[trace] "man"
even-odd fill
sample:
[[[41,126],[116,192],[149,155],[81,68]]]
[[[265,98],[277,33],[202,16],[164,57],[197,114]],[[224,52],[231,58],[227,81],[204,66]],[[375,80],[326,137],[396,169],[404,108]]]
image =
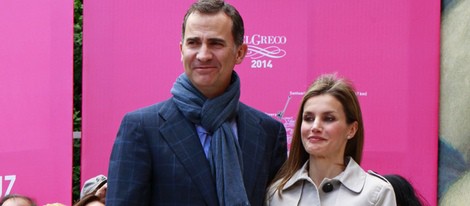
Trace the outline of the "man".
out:
[[[240,80],[234,69],[235,65],[241,63],[247,51],[247,45],[243,43],[244,30],[243,21],[236,9],[230,5],[219,0],[201,0],[192,5],[184,17],[182,36],[180,47],[185,72],[179,76],[171,90],[173,97],[157,104],[126,114],[120,127],[110,159],[106,205],[110,206],[121,205],[240,205],[263,205],[266,187],[285,160],[287,154],[285,129],[282,124],[267,115],[239,102],[240,90]]]

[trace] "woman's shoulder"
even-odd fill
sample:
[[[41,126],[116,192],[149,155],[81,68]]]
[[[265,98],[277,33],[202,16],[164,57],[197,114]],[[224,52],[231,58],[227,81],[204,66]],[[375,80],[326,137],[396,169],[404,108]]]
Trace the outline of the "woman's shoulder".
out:
[[[272,205],[273,198],[276,199],[275,194],[279,192],[278,187],[281,181],[280,179],[271,184],[268,188],[266,192],[265,206],[266,205]]]
[[[377,192],[377,194],[384,193],[388,193],[392,192],[393,194],[393,188],[389,181],[384,177],[378,173],[371,170],[368,170],[367,172],[367,176],[365,184],[365,188],[366,187],[370,190]]]
[[[392,187],[391,186],[391,185],[387,179],[378,173],[368,169],[367,174],[369,181],[377,185],[388,186]]]
[[[365,182],[364,188],[370,196],[369,197],[371,201],[377,203],[374,205],[396,205],[395,194],[392,186],[385,177],[371,170],[368,170],[367,173],[366,184]]]
[[[351,158],[350,157],[349,161],[346,171],[346,173],[350,174],[345,176],[347,180],[348,179],[354,183],[354,185],[359,184],[358,182],[363,182],[367,188],[368,185],[369,186],[382,186],[380,187],[387,186],[391,186],[387,179],[378,173],[373,171],[374,170],[368,170],[367,172],[358,164]],[[354,181],[353,181],[347,177],[352,177],[359,178]]]
[[[272,199],[275,194],[279,192],[278,188],[282,180],[283,179],[278,179],[278,180],[272,183],[268,188],[266,192],[266,199],[268,200]]]

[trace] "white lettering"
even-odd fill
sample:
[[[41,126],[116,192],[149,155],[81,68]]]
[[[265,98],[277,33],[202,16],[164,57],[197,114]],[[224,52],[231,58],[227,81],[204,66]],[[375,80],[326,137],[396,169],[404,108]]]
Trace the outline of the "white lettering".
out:
[[[290,95],[295,96],[302,96],[306,93],[305,92],[291,91],[290,90]]]
[[[0,178],[0,197],[2,197],[3,187],[2,189],[3,181],[3,180],[8,181],[9,181],[8,187],[7,187],[5,192],[5,196],[9,194],[10,194],[12,188],[16,180],[16,175],[6,175],[5,177],[4,175],[4,179],[1,175]]]
[[[357,93],[356,91],[356,96],[367,96],[368,95],[367,92],[358,91]]]
[[[257,34],[255,34],[250,37],[251,36],[245,36],[244,38],[244,42],[247,44],[253,45],[272,44],[286,44],[287,42],[287,37],[283,36],[264,36]]]

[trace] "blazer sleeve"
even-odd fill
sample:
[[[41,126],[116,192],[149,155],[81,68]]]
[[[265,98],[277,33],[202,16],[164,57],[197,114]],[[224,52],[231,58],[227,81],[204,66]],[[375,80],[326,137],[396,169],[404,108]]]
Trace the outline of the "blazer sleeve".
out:
[[[269,183],[273,180],[275,175],[287,158],[287,142],[286,131],[284,125],[278,122],[277,122],[279,126],[278,127],[277,126],[278,130],[276,141],[274,145],[273,155],[271,161],[271,165],[268,184]]]
[[[151,191],[151,157],[149,147],[146,136],[142,128],[142,117],[143,113],[139,112],[127,113],[122,121],[112,149],[108,171],[108,186],[106,198],[106,205],[111,206],[129,206],[150,205]]]

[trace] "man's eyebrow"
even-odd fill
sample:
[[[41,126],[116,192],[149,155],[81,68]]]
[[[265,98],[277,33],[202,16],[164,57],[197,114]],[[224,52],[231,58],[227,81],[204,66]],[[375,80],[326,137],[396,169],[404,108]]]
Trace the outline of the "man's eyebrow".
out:
[[[200,41],[200,38],[198,37],[188,37],[187,38],[186,37],[184,41],[186,42],[187,41]]]
[[[225,42],[225,39],[214,37],[213,38],[209,38],[209,41],[216,41]]]
[[[227,41],[225,39],[219,38],[213,37],[215,38],[209,38],[209,41],[212,42],[217,42],[224,43]]]
[[[225,44],[228,42],[225,39],[216,37],[211,38],[207,39],[208,43],[218,43],[226,45]],[[188,37],[184,39],[184,42],[202,42],[201,38],[199,37]]]

